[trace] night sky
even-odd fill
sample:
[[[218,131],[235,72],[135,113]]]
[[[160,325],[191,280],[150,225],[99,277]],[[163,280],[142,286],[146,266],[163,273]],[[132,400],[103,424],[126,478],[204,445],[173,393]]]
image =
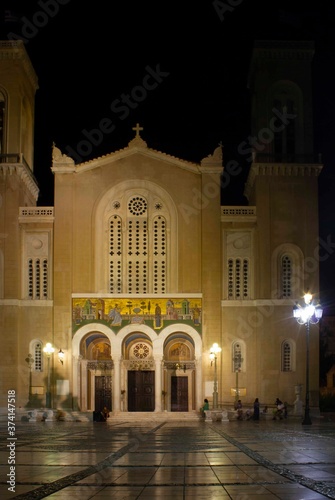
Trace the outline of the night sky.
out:
[[[333,146],[335,135],[335,1],[304,2],[301,9],[298,2],[280,0],[226,0],[172,1],[166,2],[148,1],[108,2],[104,1],[54,0],[25,1],[5,0],[2,14],[1,39],[23,39],[39,80],[36,102],[35,159],[34,170],[40,189],[39,206],[53,205],[53,177],[50,169],[53,140],[66,155],[73,151],[84,161],[124,148],[134,136],[133,128],[138,121],[144,129],[141,134],[149,147],[186,160],[197,162],[213,152],[219,143],[223,144],[224,164],[235,158],[244,169],[222,192],[222,205],[247,205],[243,190],[250,164],[238,154],[238,145],[250,136],[250,97],[246,82],[253,42],[258,39],[313,40],[316,44],[312,71],[313,79],[315,136],[314,151],[321,154],[324,167],[319,179],[320,193],[320,236],[327,248],[328,258],[321,262],[321,298],[326,314],[335,314],[335,183]],[[102,134],[93,133],[107,118],[112,125],[109,131]],[[87,136],[95,138],[87,148]]]

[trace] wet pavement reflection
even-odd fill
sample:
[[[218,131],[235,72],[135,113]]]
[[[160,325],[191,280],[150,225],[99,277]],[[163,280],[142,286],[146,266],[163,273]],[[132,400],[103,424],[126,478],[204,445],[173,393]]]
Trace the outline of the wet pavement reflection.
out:
[[[300,421],[288,419],[284,421],[250,421],[220,422],[155,420],[154,415],[151,420],[136,423],[128,421],[125,413],[125,422],[115,421],[111,418],[106,422],[21,422],[16,424],[15,451],[11,456],[14,464],[9,464],[9,454],[7,425],[0,423],[1,438],[1,474],[0,491],[2,500],[17,498],[30,500],[42,498],[119,499],[154,499],[158,498],[178,500],[205,499],[226,499],[246,500],[252,499],[315,500],[327,498],[335,499],[335,423],[324,419],[316,419],[311,426],[302,426]],[[14,490],[10,490],[10,478],[15,483]]]

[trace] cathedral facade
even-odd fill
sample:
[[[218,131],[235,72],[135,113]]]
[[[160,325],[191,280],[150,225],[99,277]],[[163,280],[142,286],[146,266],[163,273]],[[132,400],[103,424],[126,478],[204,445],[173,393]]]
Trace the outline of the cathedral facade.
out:
[[[232,405],[237,396],[246,404],[258,399],[268,405],[278,397],[293,404],[296,386],[305,386],[306,338],[304,327],[297,324],[292,315],[293,304],[308,290],[317,298],[319,293],[318,228],[318,178],[323,166],[314,160],[311,79],[312,44],[308,42],[255,42],[249,77],[252,106],[251,136],[239,146],[243,154],[250,156],[250,169],[245,188],[246,206],[223,206],[221,185],[234,173],[224,166],[221,145],[196,164],[153,149],[138,123],[133,129],[133,139],[122,149],[80,164],[53,145],[51,168],[54,176],[54,207],[38,207],[39,190],[34,175],[34,103],[39,81],[23,44],[19,41],[0,42],[0,103],[1,107],[0,220],[0,321],[2,342],[6,341],[6,355],[1,364],[1,409],[5,408],[8,391],[15,391],[17,406],[75,410],[88,413],[105,405],[116,415],[122,412],[198,412],[204,398],[219,405]],[[312,327],[310,341],[310,405],[317,411],[319,395],[319,337],[317,325]],[[213,363],[212,345],[220,346]]]

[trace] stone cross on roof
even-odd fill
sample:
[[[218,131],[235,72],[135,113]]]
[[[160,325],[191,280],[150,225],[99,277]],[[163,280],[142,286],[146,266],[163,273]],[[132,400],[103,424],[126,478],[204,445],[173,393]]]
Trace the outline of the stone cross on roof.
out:
[[[137,123],[135,127],[132,128],[132,131],[133,129],[136,133],[136,137],[140,137],[140,136],[139,132],[142,131],[143,131],[143,127],[140,127],[139,123]]]

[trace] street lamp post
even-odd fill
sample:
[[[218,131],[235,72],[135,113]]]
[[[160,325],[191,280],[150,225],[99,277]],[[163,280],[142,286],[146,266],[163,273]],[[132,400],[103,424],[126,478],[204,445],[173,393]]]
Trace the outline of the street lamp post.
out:
[[[28,406],[31,406],[32,404],[32,367],[34,363],[34,359],[30,353],[29,353],[26,359],[24,360],[27,362],[29,369],[29,393]]]
[[[297,302],[293,308],[293,315],[299,324],[305,325],[306,329],[306,385],[305,408],[304,417],[302,423],[304,425],[311,425],[312,423],[310,416],[309,393],[309,351],[310,329],[310,324],[317,324],[320,320],[322,318],[323,310],[320,304],[314,305],[312,301],[312,296],[309,292],[304,295],[304,306],[300,306]]]
[[[218,389],[217,376],[217,354],[221,352],[221,349],[217,343],[214,343],[211,348],[210,352],[211,366],[214,360],[214,378],[213,399],[213,409],[217,409],[218,405],[218,392],[217,387]]]
[[[241,372],[241,367],[243,359],[241,355],[241,354],[240,350],[239,352],[236,352],[233,358],[233,364],[236,375],[235,390],[235,406],[239,399],[239,392],[238,377],[240,370]]]
[[[55,350],[51,343],[47,343],[43,350],[47,357],[47,383],[46,402],[46,406],[47,408],[51,408],[51,384],[50,363],[50,359]]]
[[[239,394],[238,379],[239,369],[236,369],[236,379],[235,386],[236,384],[235,391],[235,404],[237,403],[239,398]]]

